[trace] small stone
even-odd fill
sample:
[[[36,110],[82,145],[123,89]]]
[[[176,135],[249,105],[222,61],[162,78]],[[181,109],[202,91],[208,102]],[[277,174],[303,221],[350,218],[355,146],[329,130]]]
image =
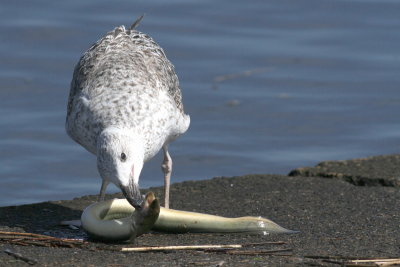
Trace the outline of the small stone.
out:
[[[69,225],[68,227],[73,230],[79,230],[79,227],[73,225]]]

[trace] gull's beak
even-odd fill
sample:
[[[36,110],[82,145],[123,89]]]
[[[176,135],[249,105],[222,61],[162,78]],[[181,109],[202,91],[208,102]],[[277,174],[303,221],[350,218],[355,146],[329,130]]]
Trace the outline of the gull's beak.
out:
[[[128,185],[124,185],[120,184],[120,188],[128,202],[137,210],[140,211],[143,207],[144,198],[143,197],[140,192],[138,184],[134,183],[133,180],[130,180]]]

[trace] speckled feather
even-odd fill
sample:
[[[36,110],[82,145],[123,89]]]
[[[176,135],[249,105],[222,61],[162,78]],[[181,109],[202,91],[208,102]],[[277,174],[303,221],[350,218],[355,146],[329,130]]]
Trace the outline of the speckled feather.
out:
[[[149,36],[134,29],[127,30],[123,25],[108,33],[91,47],[80,59],[74,71],[68,103],[66,123],[66,129],[71,138],[96,155],[96,140],[98,136],[105,128],[110,127],[133,129],[144,138],[145,161],[155,155],[163,145],[168,143],[186,131],[190,123],[190,117],[184,113],[181,92],[178,79],[173,66],[167,58],[162,48]]]

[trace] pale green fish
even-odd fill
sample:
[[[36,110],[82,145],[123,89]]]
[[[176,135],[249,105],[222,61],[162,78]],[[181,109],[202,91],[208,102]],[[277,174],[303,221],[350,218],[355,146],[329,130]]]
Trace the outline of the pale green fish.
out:
[[[151,230],[167,232],[180,233],[190,232],[195,233],[235,233],[272,234],[283,234],[296,233],[297,231],[288,230],[282,227],[270,220],[260,217],[246,217],[230,218],[200,213],[177,210],[160,207],[157,199],[155,199],[154,194],[151,192],[146,195],[145,206],[142,211],[138,212],[132,207],[126,199],[116,199],[95,203],[87,207],[84,211],[81,217],[82,226],[87,233],[93,238],[102,240],[115,241],[132,240],[136,237]]]

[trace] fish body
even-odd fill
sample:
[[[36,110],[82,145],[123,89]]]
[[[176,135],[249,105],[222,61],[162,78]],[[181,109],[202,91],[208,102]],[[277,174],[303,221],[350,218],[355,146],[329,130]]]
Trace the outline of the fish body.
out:
[[[201,213],[169,209],[159,207],[158,200],[156,204],[150,203],[149,209],[146,213],[151,215],[143,220],[148,222],[140,224],[134,223],[135,226],[140,225],[139,228],[132,229],[132,223],[138,218],[142,218],[138,212],[130,205],[126,199],[114,199],[95,203],[86,208],[83,213],[81,219],[84,230],[93,238],[102,240],[115,241],[131,240],[138,235],[150,230],[175,233],[232,233],[269,234],[283,234],[296,233],[296,231],[289,230],[266,218],[249,216],[245,217],[231,218]]]

